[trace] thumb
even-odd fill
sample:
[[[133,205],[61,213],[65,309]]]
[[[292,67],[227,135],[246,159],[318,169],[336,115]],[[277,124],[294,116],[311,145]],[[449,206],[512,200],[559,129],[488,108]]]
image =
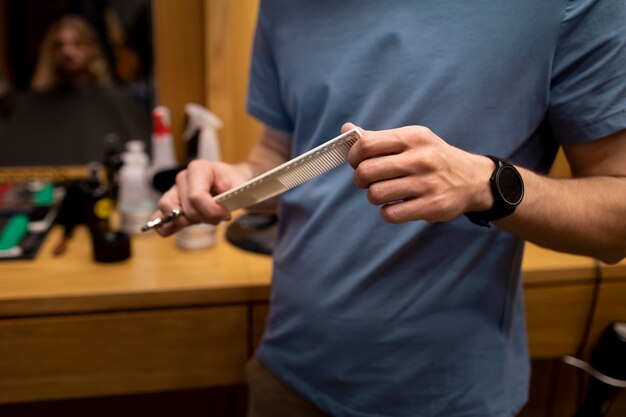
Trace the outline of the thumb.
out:
[[[365,130],[361,128],[350,122],[347,122],[343,124],[341,128],[341,133],[344,133],[352,129],[357,128],[358,128],[361,133],[363,133]]]

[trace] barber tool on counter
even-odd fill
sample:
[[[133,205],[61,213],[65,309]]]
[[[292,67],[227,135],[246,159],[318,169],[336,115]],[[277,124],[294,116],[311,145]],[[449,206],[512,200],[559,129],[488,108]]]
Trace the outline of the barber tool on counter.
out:
[[[62,239],[53,252],[58,256],[65,251],[69,240],[72,236],[75,228],[79,224],[85,224],[89,230],[92,242],[92,255],[94,260],[98,262],[116,262],[124,260],[131,256],[130,237],[126,232],[112,230],[111,223],[111,217],[115,209],[115,205],[110,191],[99,179],[100,164],[92,161],[89,165],[90,172],[89,179],[85,180],[74,181],[66,185],[66,195],[61,207],[58,223],[64,226],[64,234]]]
[[[117,198],[119,191],[119,180],[118,175],[120,170],[123,165],[122,155],[123,149],[121,138],[115,133],[110,133],[105,136],[104,141],[105,152],[102,163],[105,170],[106,183],[112,198],[117,202]]]
[[[60,202],[63,197],[63,189],[57,188],[53,182],[38,180],[28,180],[30,181],[13,182],[9,181],[0,183],[0,260],[23,259],[31,259],[35,257],[40,246],[47,233],[52,226],[57,216]]]

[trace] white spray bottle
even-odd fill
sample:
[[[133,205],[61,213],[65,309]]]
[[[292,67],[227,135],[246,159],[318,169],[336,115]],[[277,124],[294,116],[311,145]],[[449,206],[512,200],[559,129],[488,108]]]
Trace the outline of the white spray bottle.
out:
[[[211,161],[217,161],[221,160],[221,152],[217,132],[222,126],[222,121],[214,114],[204,107],[193,103],[189,103],[184,107],[187,115],[187,125],[183,137],[188,142],[198,130],[199,133],[197,159],[203,159]]]
[[[222,123],[220,119],[206,108],[196,104],[190,103],[185,106],[185,110],[187,115],[187,126],[183,135],[184,139],[188,141],[198,132],[198,146],[197,159],[202,159],[212,161],[220,161],[221,155],[219,141],[217,133],[217,129],[222,128]],[[177,245],[181,248],[186,249],[200,249],[214,245],[216,226],[208,224],[196,224],[188,227],[180,231],[176,236]]]

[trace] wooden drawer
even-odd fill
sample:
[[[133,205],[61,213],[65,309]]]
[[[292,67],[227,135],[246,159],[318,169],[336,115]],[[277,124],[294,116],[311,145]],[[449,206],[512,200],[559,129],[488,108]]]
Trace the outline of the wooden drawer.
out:
[[[161,310],[90,315],[0,320],[0,403],[134,393],[233,384],[243,381],[243,370],[247,355],[247,306],[235,306]]]
[[[526,314],[530,353],[532,358],[554,358],[569,354],[574,354],[582,338],[592,298],[593,284],[584,284],[526,287],[525,292]]]

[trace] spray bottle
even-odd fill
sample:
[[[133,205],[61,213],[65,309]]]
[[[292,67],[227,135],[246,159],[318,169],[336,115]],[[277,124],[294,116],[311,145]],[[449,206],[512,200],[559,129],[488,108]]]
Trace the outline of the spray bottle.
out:
[[[190,141],[198,133],[198,144],[197,159],[202,159],[212,161],[220,161],[221,155],[217,131],[222,125],[221,120],[207,109],[199,105],[190,103],[185,106],[185,110],[187,115],[187,126],[183,136],[186,141]],[[180,231],[176,236],[177,245],[181,248],[186,249],[198,249],[208,247],[214,244],[215,240],[215,226],[208,224],[196,224],[188,227]]]
[[[217,161],[221,160],[221,152],[217,132],[222,126],[221,120],[214,114],[207,109],[197,104],[190,103],[185,106],[185,110],[187,115],[187,125],[183,136],[186,141],[190,141],[197,132],[199,136],[198,141],[198,145],[197,158],[212,161]]]

